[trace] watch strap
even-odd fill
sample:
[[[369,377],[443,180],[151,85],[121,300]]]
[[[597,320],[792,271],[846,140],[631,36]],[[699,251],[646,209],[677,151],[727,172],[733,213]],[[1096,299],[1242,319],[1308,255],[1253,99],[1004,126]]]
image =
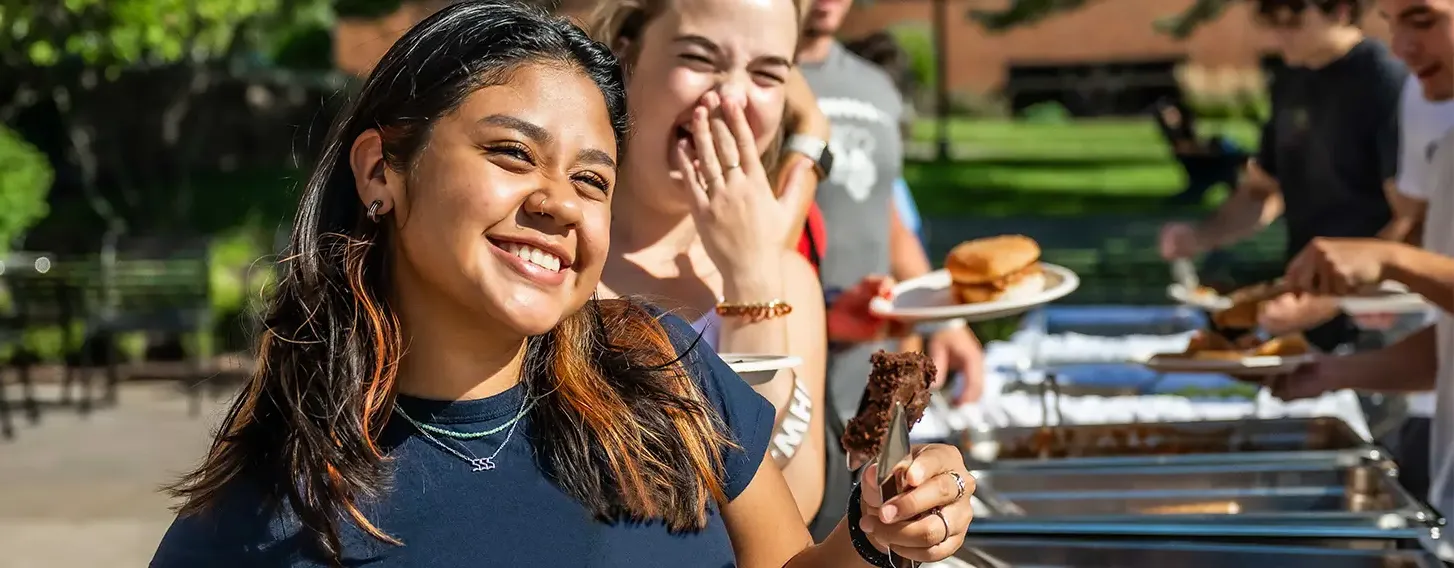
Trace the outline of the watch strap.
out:
[[[808,157],[812,160],[821,179],[826,179],[829,172],[831,162],[827,157],[829,153],[828,142],[820,138],[805,134],[792,134],[784,142],[784,150],[800,153]]]

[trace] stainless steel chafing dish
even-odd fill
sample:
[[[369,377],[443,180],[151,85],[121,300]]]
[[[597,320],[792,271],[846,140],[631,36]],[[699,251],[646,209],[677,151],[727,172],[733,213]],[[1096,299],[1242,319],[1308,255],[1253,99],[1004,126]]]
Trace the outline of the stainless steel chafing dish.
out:
[[[1157,423],[1013,427],[984,432],[963,432],[959,441],[971,458],[994,454],[993,469],[1003,469],[1215,464],[1238,463],[1318,463],[1348,466],[1385,457],[1384,452],[1358,435],[1341,420],[1334,418],[1288,418],[1284,419]]]
[[[1438,535],[1444,520],[1397,484],[1386,461],[1348,467],[1336,467],[1306,462],[1286,464],[1240,464],[1066,469],[1058,468],[978,471],[974,474],[992,488],[997,499],[1014,504],[1014,515],[979,514],[969,530],[978,534],[1079,534],[1165,536],[1409,539]]]
[[[988,538],[975,536],[965,540],[965,546],[956,555],[956,559],[974,568],[1224,568],[1230,566],[1274,566],[1280,568],[1434,568],[1445,565],[1425,551],[1384,549],[1372,550],[1343,549],[1283,544],[1228,544],[1181,542],[1083,541],[1064,539],[1038,539]]]

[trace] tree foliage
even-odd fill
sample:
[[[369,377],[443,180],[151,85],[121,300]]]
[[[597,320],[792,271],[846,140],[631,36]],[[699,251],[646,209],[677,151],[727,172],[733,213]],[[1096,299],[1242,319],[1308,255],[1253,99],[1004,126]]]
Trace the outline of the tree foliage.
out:
[[[65,148],[46,147],[46,153],[66,160],[60,164],[95,213],[102,221],[108,239],[124,232],[183,224],[198,204],[190,184],[201,141],[218,120],[208,105],[210,92],[254,61],[277,53],[270,45],[296,34],[297,21],[316,25],[321,13],[331,17],[329,0],[0,0],[0,120],[8,121],[35,108],[46,108],[57,117],[49,129],[61,135]],[[114,135],[121,124],[136,135]],[[161,161],[137,160],[136,156],[159,156]]]
[[[1098,0],[1011,0],[1006,8],[995,10],[975,9],[969,15],[989,31],[1000,32],[1022,26],[1031,25],[1058,14],[1078,9]],[[1202,24],[1216,19],[1233,0],[1197,0],[1181,12],[1161,19],[1154,24],[1158,30],[1177,38],[1186,38]]]
[[[0,163],[5,165],[0,171],[0,252],[6,251],[28,229],[45,216],[48,210],[47,198],[53,179],[53,172],[45,156],[12,131],[0,126]]]
[[[53,66],[68,58],[76,58],[86,66],[114,70],[129,65],[161,65],[183,61],[203,62],[225,56],[255,21],[271,19],[296,4],[295,0],[0,0],[0,55],[25,57],[31,65]]]

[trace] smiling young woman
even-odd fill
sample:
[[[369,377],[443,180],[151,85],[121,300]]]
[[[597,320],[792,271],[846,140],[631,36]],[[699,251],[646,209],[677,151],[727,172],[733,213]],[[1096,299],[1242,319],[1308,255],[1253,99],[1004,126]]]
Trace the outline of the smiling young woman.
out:
[[[492,0],[455,2],[411,29],[379,62],[354,103],[336,122],[317,168],[305,186],[279,288],[267,314],[258,370],[232,406],[204,463],[172,488],[185,502],[152,561],[153,567],[440,566],[840,566],[858,561],[846,528],[834,542],[815,548],[799,522],[781,473],[765,457],[773,407],[731,372],[683,321],[631,300],[593,298],[608,248],[612,201],[627,122],[623,81],[612,53],[573,26],[517,4]],[[937,558],[956,547],[970,514],[952,479],[968,478],[956,450],[932,446],[914,459],[919,488],[897,500],[900,519],[864,518],[875,542]],[[863,511],[878,510],[876,486],[864,487]]]

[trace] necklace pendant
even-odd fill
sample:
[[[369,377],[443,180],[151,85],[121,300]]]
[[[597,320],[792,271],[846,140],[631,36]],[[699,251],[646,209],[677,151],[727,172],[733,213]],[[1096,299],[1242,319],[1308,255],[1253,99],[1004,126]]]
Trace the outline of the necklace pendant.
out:
[[[472,467],[472,472],[486,471],[495,469],[495,465],[491,457],[486,457],[482,458],[478,458],[470,460],[469,461]]]

